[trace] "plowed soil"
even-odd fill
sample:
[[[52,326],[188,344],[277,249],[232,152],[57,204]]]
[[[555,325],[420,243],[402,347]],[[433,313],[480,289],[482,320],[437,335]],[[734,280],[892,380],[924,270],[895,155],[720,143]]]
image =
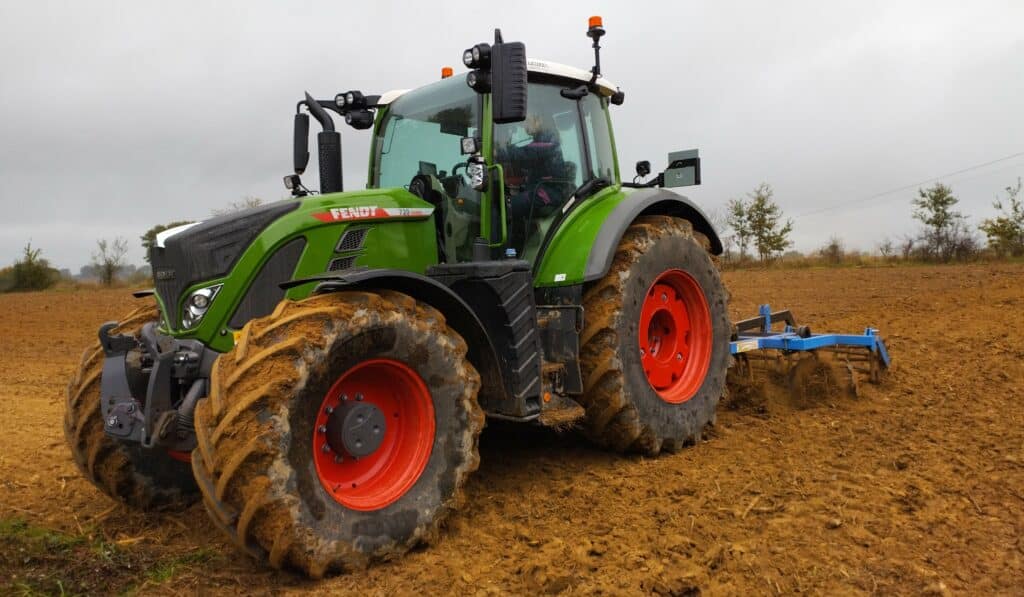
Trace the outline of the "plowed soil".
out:
[[[64,387],[100,323],[130,310],[134,299],[124,290],[0,295],[0,592],[16,591],[274,593],[299,591],[378,594],[501,593],[713,594],[786,593],[1021,593],[1024,579],[1024,267],[1017,265],[835,269],[727,273],[734,319],[753,315],[760,300],[789,308],[815,330],[859,332],[868,324],[881,329],[896,364],[880,386],[864,384],[859,397],[814,391],[797,402],[776,393],[765,399],[736,398],[720,407],[717,425],[706,441],[675,455],[652,459],[611,455],[589,445],[574,433],[491,423],[482,436],[481,467],[468,484],[468,508],[452,520],[438,544],[417,550],[398,561],[316,582],[262,567],[237,554],[196,505],[185,513],[144,516],[114,504],[78,475],[65,446],[61,426]]]

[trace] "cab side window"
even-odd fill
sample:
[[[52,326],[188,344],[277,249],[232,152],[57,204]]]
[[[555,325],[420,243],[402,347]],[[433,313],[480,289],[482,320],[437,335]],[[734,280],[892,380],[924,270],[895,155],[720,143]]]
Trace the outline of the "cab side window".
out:
[[[521,257],[529,260],[535,256],[546,233],[560,209],[576,189],[583,183],[587,168],[584,162],[583,140],[577,103],[560,96],[561,87],[553,85],[530,84],[527,115],[524,122],[494,125],[495,161],[501,165],[504,172],[505,193],[508,209],[510,244]]]

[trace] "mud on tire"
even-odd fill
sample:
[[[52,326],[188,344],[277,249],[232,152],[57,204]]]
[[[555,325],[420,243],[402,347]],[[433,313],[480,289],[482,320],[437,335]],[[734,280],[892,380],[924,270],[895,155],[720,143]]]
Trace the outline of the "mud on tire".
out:
[[[105,355],[98,342],[84,352],[78,371],[67,387],[64,420],[64,433],[75,463],[85,477],[107,495],[139,510],[181,510],[198,500],[198,491],[189,464],[175,459],[160,449],[145,449],[135,444],[119,442],[105,434],[100,399],[100,385]],[[112,333],[137,335],[144,324],[159,319],[159,313],[155,305],[151,304],[134,311],[122,319]]]
[[[211,396],[198,405],[196,416],[198,446],[193,455],[193,467],[211,517],[244,551],[277,567],[291,566],[317,578],[329,571],[361,568],[374,561],[395,558],[419,543],[434,541],[444,520],[463,503],[463,483],[479,464],[477,441],[485,419],[475,399],[480,385],[478,374],[465,358],[467,346],[436,310],[401,293],[341,292],[281,303],[273,314],[246,325],[234,349],[219,358],[211,374]],[[316,420],[333,380],[367,359],[394,359],[413,368],[429,389],[435,415],[436,432],[428,461],[414,484],[391,504],[366,512],[345,507],[321,483],[313,456]]]
[[[621,240],[608,274],[587,288],[584,295],[585,325],[581,338],[581,367],[584,380],[583,401],[586,413],[583,431],[596,443],[617,451],[636,451],[652,455],[665,451],[675,451],[700,439],[704,427],[714,421],[716,405],[726,391],[725,379],[730,360],[728,345],[731,327],[727,310],[727,293],[707,249],[707,238],[693,230],[688,221],[664,216],[643,216],[629,227]],[[648,381],[641,363],[638,331],[642,304],[650,286],[662,273],[672,269],[682,270],[696,281],[706,300],[710,317],[711,347],[709,365],[702,384],[692,397],[678,404],[663,401]]]

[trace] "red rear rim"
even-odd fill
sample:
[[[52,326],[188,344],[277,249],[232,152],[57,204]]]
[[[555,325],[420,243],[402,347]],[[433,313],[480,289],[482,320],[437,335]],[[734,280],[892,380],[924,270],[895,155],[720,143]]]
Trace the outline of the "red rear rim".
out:
[[[699,283],[690,275],[682,270],[673,269],[663,272],[651,286],[645,296],[641,311],[639,330],[639,339],[641,362],[647,380],[663,401],[673,404],[686,402],[696,394],[705,379],[710,363],[713,334],[709,306]]]
[[[319,480],[328,493],[340,504],[353,510],[370,511],[384,508],[397,500],[409,490],[420,477],[430,457],[435,435],[435,416],[430,392],[418,374],[403,362],[387,359],[376,359],[363,362],[343,373],[329,389],[318,411],[313,432],[313,457]],[[332,420],[354,404],[369,405],[379,410],[382,436],[378,447],[368,455],[354,457],[328,428],[333,432],[341,422]]]

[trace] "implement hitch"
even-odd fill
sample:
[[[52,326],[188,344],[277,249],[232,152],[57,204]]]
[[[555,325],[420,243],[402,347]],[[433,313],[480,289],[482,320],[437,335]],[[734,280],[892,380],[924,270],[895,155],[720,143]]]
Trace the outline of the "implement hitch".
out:
[[[138,443],[147,449],[159,445],[171,450],[188,453],[195,445],[193,415],[196,402],[206,395],[209,372],[218,353],[193,340],[176,340],[157,331],[155,322],[144,325],[139,337],[111,334],[117,324],[109,321],[100,328],[98,335],[105,356],[101,385],[101,405],[105,432],[116,439]]]

